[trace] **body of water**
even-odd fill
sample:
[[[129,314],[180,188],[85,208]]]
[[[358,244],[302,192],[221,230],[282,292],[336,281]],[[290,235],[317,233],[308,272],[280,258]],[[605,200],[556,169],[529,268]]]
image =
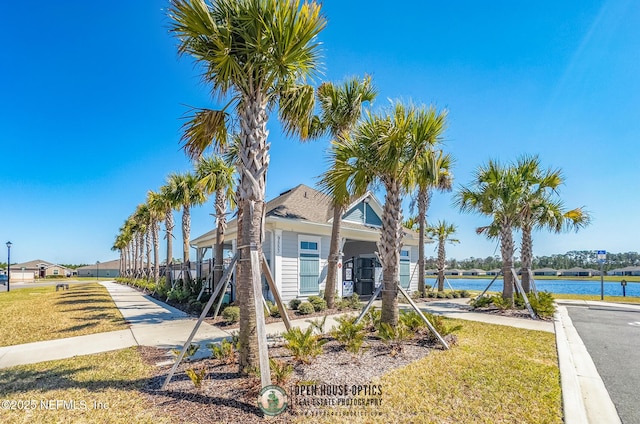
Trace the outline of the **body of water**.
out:
[[[547,291],[552,293],[565,294],[577,294],[600,295],[601,291],[601,285],[599,281],[561,280],[534,280],[538,291]],[[448,280],[454,290],[476,290],[483,291],[490,283],[492,279],[477,279],[449,278]],[[623,296],[621,282],[610,282],[604,281],[604,292],[605,296]],[[626,289],[626,296],[640,296],[640,283],[636,282],[628,282]],[[498,277],[493,283],[489,290],[494,291],[501,292],[503,287],[502,277]],[[433,277],[425,278],[426,284],[433,286],[437,283]],[[449,286],[445,280],[445,287],[447,290]]]

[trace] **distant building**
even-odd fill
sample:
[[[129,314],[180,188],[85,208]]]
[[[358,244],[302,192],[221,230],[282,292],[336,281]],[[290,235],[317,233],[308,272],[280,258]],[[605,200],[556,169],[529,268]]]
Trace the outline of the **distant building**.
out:
[[[532,271],[534,276],[557,276],[559,275],[559,271],[555,269],[551,268],[540,268]]]
[[[617,276],[640,276],[640,267],[638,266],[629,266],[627,267],[615,269],[608,271],[608,275]]]
[[[120,260],[111,260],[113,261],[102,262],[77,268],[77,277],[112,278],[117,278],[120,274]]]
[[[38,259],[22,263],[11,265],[11,281],[30,281],[41,278],[62,278],[71,276],[72,272],[71,270],[63,266],[46,261]]]
[[[465,276],[482,276],[487,275],[487,271],[480,269],[471,269],[467,270],[463,270],[462,275]]]
[[[594,275],[594,270],[590,269],[580,268],[582,267],[575,267],[568,269],[564,270],[560,270],[559,276],[573,276],[590,277]]]

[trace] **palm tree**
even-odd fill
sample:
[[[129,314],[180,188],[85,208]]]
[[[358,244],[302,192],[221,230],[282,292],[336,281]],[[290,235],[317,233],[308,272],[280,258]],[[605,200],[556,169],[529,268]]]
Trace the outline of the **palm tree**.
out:
[[[503,272],[503,298],[513,300],[513,278],[511,271],[513,264],[514,245],[512,230],[517,224],[523,188],[522,180],[517,176],[512,167],[504,167],[498,161],[490,160],[486,166],[480,166],[474,175],[474,179],[470,186],[462,187],[456,195],[455,204],[464,212],[475,212],[492,218],[491,224],[477,229],[477,234],[484,234],[491,238],[499,238],[501,249]]]
[[[455,225],[448,223],[441,219],[437,224],[427,227],[426,232],[432,237],[437,238],[438,242],[438,255],[437,259],[438,277],[437,276],[438,291],[444,291],[444,271],[446,260],[446,256],[445,247],[446,243],[459,243],[459,240],[450,237],[455,233],[457,229]]]
[[[317,100],[320,106],[320,114],[312,119],[312,128],[309,132],[311,136],[317,137],[326,133],[334,140],[338,140],[350,131],[360,117],[364,103],[372,102],[377,94],[369,76],[360,80],[356,78],[351,78],[339,85],[328,82],[321,84],[316,91]],[[329,308],[334,308],[337,276],[338,270],[337,265],[340,259],[340,232],[342,216],[351,199],[348,195],[342,198],[332,197],[333,216],[325,290],[325,299]],[[346,190],[341,190],[340,193],[347,194]]]
[[[171,187],[172,198],[174,203],[182,206],[182,227],[183,249],[183,259],[182,263],[183,275],[183,283],[186,287],[186,283],[190,281],[191,277],[190,255],[189,253],[190,245],[191,207],[203,204],[207,200],[204,192],[198,183],[198,179],[190,172],[179,174],[171,174],[169,177],[169,183]]]
[[[149,278],[151,271],[151,242],[150,238],[151,220],[150,213],[147,205],[145,204],[138,205],[134,214],[134,218],[138,227],[141,253],[140,258],[140,269],[145,277]],[[146,252],[146,263],[145,265],[144,258]]]
[[[399,282],[399,261],[403,238],[401,196],[410,190],[412,168],[416,160],[426,154],[442,132],[446,119],[446,112],[437,113],[434,107],[426,109],[396,103],[388,115],[376,115],[368,112],[363,122],[359,123],[352,133],[345,135],[342,140],[333,142],[331,158],[335,166],[324,173],[320,184],[335,197],[345,198],[347,194],[342,191],[358,196],[363,194],[373,181],[378,181],[385,187],[385,197],[382,220],[381,238],[378,244],[378,250],[383,270],[382,315],[380,320],[393,326],[397,325],[398,317],[397,293]]]
[[[174,181],[168,179],[166,184],[162,186],[159,191],[159,196],[155,199],[158,204],[157,207],[164,210],[166,247],[166,260],[165,271],[166,279],[165,284],[167,288],[172,287],[173,255],[173,230],[175,226],[173,212],[178,206],[175,201],[175,197],[173,194],[175,187]]]
[[[557,194],[559,186],[565,181],[561,171],[549,169],[543,171],[540,166],[540,159],[536,156],[522,156],[514,166],[514,171],[522,180],[524,188],[519,213],[519,227],[522,231],[521,254],[522,265],[521,270],[523,289],[527,294],[530,290],[530,280],[529,271],[532,267],[533,255],[533,248],[532,233],[533,229],[548,229],[557,233],[564,230],[575,229],[576,231],[589,224],[590,220],[589,214],[581,208],[574,209],[567,211],[561,201],[553,198],[553,194]]]
[[[215,193],[215,212],[217,228],[216,233],[215,261],[213,273],[213,286],[217,285],[221,278],[224,270],[223,266],[224,244],[224,235],[226,227],[226,217],[227,203],[230,203],[232,208],[235,207],[235,195],[234,166],[226,162],[220,156],[210,156],[201,158],[196,165],[196,175],[203,190],[207,195]]]
[[[153,264],[153,278],[156,285],[159,281],[159,222],[166,218],[166,200],[162,194],[158,192],[150,190],[147,194],[147,206],[150,214],[153,249],[153,255],[154,259]]]
[[[262,309],[255,305],[261,282],[261,275],[249,260],[253,250],[261,258],[266,179],[269,162],[269,152],[267,124],[270,110],[278,106],[279,116],[286,133],[294,135],[300,128],[304,137],[304,123],[309,121],[313,111],[313,88],[305,83],[306,78],[314,73],[319,61],[319,44],[316,38],[327,22],[320,13],[320,5],[313,2],[262,0],[219,0],[209,4],[202,0],[170,0],[169,14],[171,30],[179,41],[178,53],[191,55],[204,69],[203,79],[213,85],[213,92],[221,96],[231,96],[231,102],[221,110],[200,109],[186,125],[184,136],[186,154],[197,159],[208,146],[223,147],[227,140],[227,109],[233,105],[239,121],[239,137],[240,141],[238,167],[240,182],[238,190],[238,241],[240,260],[236,276],[238,300],[241,311],[239,341],[241,346],[239,366],[242,372],[259,365],[256,325],[257,313],[262,318]]]
[[[433,150],[416,162],[414,173],[417,190],[416,202],[418,207],[418,214],[416,218],[418,226],[419,243],[418,262],[418,292],[424,295],[425,287],[425,271],[424,254],[425,235],[427,224],[426,217],[431,198],[431,193],[434,188],[443,191],[450,191],[452,187],[453,177],[450,170],[452,163],[452,157],[448,154],[443,154],[442,150],[437,151]]]

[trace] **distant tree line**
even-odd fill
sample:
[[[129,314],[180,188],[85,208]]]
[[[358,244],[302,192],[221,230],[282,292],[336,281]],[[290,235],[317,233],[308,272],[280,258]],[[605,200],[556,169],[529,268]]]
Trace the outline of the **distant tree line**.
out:
[[[600,265],[597,260],[596,251],[582,250],[584,251],[570,251],[563,254],[556,254],[549,256],[534,257],[533,262],[533,269],[543,268],[564,269],[579,267],[595,269],[599,269]],[[502,262],[499,256],[489,256],[485,258],[478,258],[472,257],[460,260],[450,259],[446,261],[446,268],[465,269],[472,269],[474,268],[486,270],[494,269],[502,267]],[[614,253],[608,252],[604,269],[608,270],[630,266],[640,266],[640,253],[636,252]],[[437,269],[437,257],[432,257],[425,258],[425,265],[426,269]],[[517,270],[521,265],[519,259],[515,259],[514,264]]]

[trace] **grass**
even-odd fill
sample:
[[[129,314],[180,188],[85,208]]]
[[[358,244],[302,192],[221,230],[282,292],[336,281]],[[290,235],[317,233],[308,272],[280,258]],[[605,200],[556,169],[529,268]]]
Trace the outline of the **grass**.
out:
[[[583,300],[601,301],[600,295],[573,294],[552,294],[555,299]],[[640,297],[629,296],[625,297],[619,296],[604,296],[604,302],[623,303],[629,303],[640,304]]]
[[[144,364],[136,348],[122,350],[93,355],[81,356],[66,360],[52,361],[31,365],[14,367],[0,370],[0,400],[5,401],[16,401],[13,409],[3,408],[1,422],[6,423],[113,423],[118,422],[141,423],[171,423],[170,419],[162,415],[159,409],[153,409],[140,391],[152,373],[151,366]]]
[[[94,284],[70,285],[68,290],[55,291],[53,286],[18,289],[0,295],[0,309],[2,313],[2,324],[0,328],[0,346],[5,346],[105,332],[126,329],[127,327],[122,316],[104,287],[96,283]]]
[[[371,407],[370,411],[382,415],[375,418],[369,415],[362,418],[350,417],[343,422],[394,422],[457,423],[562,423],[561,394],[560,380],[554,334],[466,321],[458,334],[459,344],[448,351],[435,351],[425,358],[387,374],[373,384],[380,384],[383,392],[381,407]]]

